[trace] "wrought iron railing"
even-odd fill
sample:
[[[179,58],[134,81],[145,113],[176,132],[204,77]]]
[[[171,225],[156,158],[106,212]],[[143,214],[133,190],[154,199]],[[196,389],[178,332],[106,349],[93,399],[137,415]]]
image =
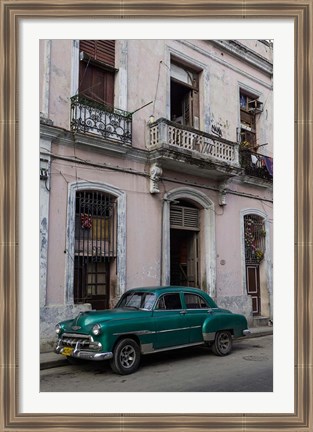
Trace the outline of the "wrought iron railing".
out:
[[[270,157],[250,151],[251,150],[241,149],[240,152],[241,167],[244,169],[245,174],[249,176],[256,177],[270,181],[272,181],[273,177],[273,159]]]
[[[78,95],[71,98],[71,130],[77,132],[89,133],[98,135],[109,140],[116,141],[125,144],[131,145],[132,141],[132,114],[122,110],[100,103],[79,95]]]
[[[239,167],[239,157],[238,144],[210,134],[188,127],[175,123],[163,118],[157,119],[157,121],[150,125],[149,141],[147,143],[147,148],[151,150],[167,146],[172,146],[182,150],[188,150],[203,155],[203,157],[209,159],[227,163],[234,166]]]
[[[254,214],[244,215],[244,228],[245,250],[245,257],[246,265],[251,264],[260,264],[264,258],[265,248],[265,240],[266,234],[264,222],[264,219],[260,216]]]

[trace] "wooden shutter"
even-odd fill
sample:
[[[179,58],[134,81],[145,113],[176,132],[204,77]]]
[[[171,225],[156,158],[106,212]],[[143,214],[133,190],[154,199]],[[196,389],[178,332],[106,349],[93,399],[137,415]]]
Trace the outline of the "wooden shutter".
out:
[[[259,266],[247,266],[246,269],[247,287],[247,291],[250,296],[251,296],[252,302],[252,309],[253,315],[257,315],[260,314],[260,289],[259,270]]]
[[[82,40],[80,43],[80,52],[84,52],[87,56],[86,61],[80,61],[80,79],[79,92],[86,97],[105,104],[112,106],[114,105],[114,85],[115,73],[113,69],[109,69],[101,66],[108,66],[114,68],[115,64],[115,40]],[[94,60],[94,62],[87,60],[88,58]]]
[[[93,59],[106,64],[110,66],[115,67],[115,40],[80,40],[80,51],[82,51],[86,54]]]
[[[193,116],[192,115],[192,110],[191,95],[191,91],[189,91],[185,96],[182,103],[183,120],[183,124],[188,126],[192,126],[192,122],[191,120]]]
[[[170,224],[171,228],[177,228],[191,230],[199,230],[199,210],[196,208],[187,207],[179,206],[171,206],[170,215]]]
[[[194,90],[193,89],[191,98],[192,100],[192,108],[193,116],[192,121],[193,119],[193,125],[192,123],[193,128],[198,129],[200,128],[200,124],[199,119],[200,119],[199,106],[199,94],[198,90]]]

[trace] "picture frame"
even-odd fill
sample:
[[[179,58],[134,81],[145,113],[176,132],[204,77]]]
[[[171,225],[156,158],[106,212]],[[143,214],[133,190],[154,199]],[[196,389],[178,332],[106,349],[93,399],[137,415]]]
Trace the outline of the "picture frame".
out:
[[[312,193],[311,176],[313,157],[310,148],[313,138],[312,82],[313,0],[305,0],[296,3],[292,0],[254,1],[221,0],[217,2],[209,0],[199,0],[177,3],[164,0],[153,2],[129,0],[114,3],[106,0],[85,2],[74,0],[54,2],[48,0],[28,1],[1,0],[1,57],[0,76],[1,87],[0,102],[1,120],[0,124],[1,138],[0,178],[1,226],[0,272],[1,278],[1,348],[0,352],[1,366],[0,378],[1,392],[0,431],[39,430],[43,432],[53,429],[69,431],[134,431],[143,430],[147,432],[158,430],[212,431],[311,431],[313,427],[313,406],[310,398],[313,393],[312,342],[312,319],[308,305],[312,303],[312,269],[311,265],[313,237],[311,226],[313,197]],[[18,291],[20,246],[19,241],[19,228],[18,159],[19,155],[18,78],[18,36],[21,20],[27,18],[91,18],[95,16],[115,18],[136,18],[148,20],[152,18],[189,18],[266,19],[288,19],[294,21],[295,37],[295,118],[294,122],[295,138],[295,263],[294,297],[295,309],[295,344],[294,363],[295,403],[294,412],[290,414],[252,414],[248,413],[228,414],[137,414],[133,413],[109,414],[21,414],[19,410],[19,366],[21,360],[19,356],[19,314]]]

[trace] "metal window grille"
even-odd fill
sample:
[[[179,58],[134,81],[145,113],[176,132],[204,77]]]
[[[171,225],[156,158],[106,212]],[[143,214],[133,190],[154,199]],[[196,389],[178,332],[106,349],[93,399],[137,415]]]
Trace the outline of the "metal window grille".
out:
[[[257,215],[251,214],[244,216],[244,228],[245,250],[245,256],[246,264],[259,264],[263,260],[265,251],[265,239],[266,233],[264,223],[264,219]]]
[[[114,197],[97,191],[79,191],[76,195],[75,234],[74,286],[74,297],[75,303],[89,302],[98,298],[103,300],[107,297],[109,277],[109,264],[116,256],[116,201]]]

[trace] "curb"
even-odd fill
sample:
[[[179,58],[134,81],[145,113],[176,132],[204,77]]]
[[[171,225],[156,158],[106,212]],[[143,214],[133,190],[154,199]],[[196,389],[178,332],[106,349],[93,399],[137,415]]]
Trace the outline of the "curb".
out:
[[[265,331],[267,330],[260,332],[251,332],[251,334],[249,335],[237,338],[235,339],[238,340],[242,340],[254,338],[265,336],[268,336],[273,335],[273,330],[271,330]]]
[[[52,369],[53,368],[65,366],[69,365],[67,359],[64,359],[60,358],[60,359],[48,361],[40,362],[40,370]]]

